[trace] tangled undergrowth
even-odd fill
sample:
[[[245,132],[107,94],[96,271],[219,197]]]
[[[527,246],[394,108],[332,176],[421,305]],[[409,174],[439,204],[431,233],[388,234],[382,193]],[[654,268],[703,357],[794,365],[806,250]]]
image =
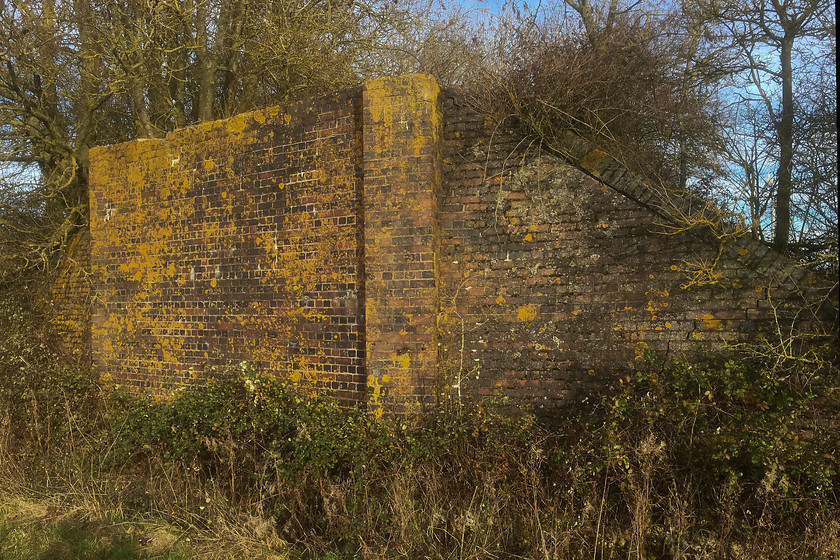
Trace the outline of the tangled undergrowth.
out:
[[[327,398],[313,397],[243,362],[211,376],[206,385],[162,404],[102,388],[85,370],[57,366],[45,345],[26,355],[23,341],[6,335],[0,345],[0,558],[35,558],[19,552],[33,537],[19,528],[37,527],[45,547],[64,546],[69,558],[275,557],[284,558],[840,558],[838,372],[829,360],[818,367],[772,365],[744,357],[659,363],[653,355],[601,394],[554,412],[549,422],[505,405],[481,402],[459,409],[430,409],[419,415],[379,420],[361,410],[346,410]],[[73,555],[75,542],[89,543],[94,556]],[[19,509],[41,512],[27,518]]]

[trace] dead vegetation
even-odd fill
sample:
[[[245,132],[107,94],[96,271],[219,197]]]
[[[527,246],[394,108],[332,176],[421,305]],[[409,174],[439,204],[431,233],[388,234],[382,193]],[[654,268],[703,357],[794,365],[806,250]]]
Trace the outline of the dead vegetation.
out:
[[[82,370],[67,370],[47,361],[29,365],[3,354],[0,430],[0,547],[8,558],[36,558],[25,550],[60,550],[71,559],[78,542],[143,558],[631,558],[654,557],[681,558],[835,557],[840,549],[838,506],[837,374],[832,359],[818,363],[784,360],[780,365],[744,358],[662,364],[649,354],[633,374],[602,395],[554,413],[550,427],[529,414],[488,403],[463,403],[454,410],[430,410],[419,416],[378,420],[360,410],[341,409],[333,402],[304,395],[246,363],[220,373],[206,388],[184,393],[170,402],[154,403],[107,391]]]

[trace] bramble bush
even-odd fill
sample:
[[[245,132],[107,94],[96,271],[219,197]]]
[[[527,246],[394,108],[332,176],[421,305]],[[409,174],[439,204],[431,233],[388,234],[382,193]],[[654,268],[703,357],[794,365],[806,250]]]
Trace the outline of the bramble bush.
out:
[[[567,422],[589,436],[577,441],[577,450],[570,453],[559,451],[561,461],[575,466],[588,465],[591,478],[607,468],[613,473],[617,488],[638,487],[641,471],[653,476],[651,496],[666,500],[675,485],[691,486],[695,509],[704,517],[713,519],[722,494],[736,491],[742,525],[753,526],[760,519],[765,523],[796,522],[804,511],[835,512],[838,504],[840,434],[837,430],[840,379],[834,366],[826,365],[818,371],[794,367],[779,368],[758,359],[722,357],[691,363],[682,358],[663,365],[650,353],[634,373],[616,381],[606,395],[590,406],[568,412]]]
[[[652,431],[661,433],[674,463],[682,470],[704,473],[711,483],[721,483],[734,477],[766,498],[769,493],[795,504],[799,500],[832,496],[838,488],[837,470],[839,434],[828,417],[821,417],[816,407],[817,399],[824,406],[837,400],[837,378],[828,372],[803,372],[775,370],[758,360],[719,359],[703,364],[692,364],[681,358],[662,369],[642,368],[613,402],[613,418],[639,426],[646,424]]]
[[[38,300],[25,293],[3,291],[0,295],[0,426],[6,433],[0,439],[0,455],[17,453],[33,462],[49,463],[52,453],[61,454],[67,452],[70,430],[80,428],[82,424],[97,420],[100,407],[100,390],[90,371],[64,363],[53,349],[47,317],[33,302]]]
[[[192,485],[220,487],[226,503],[260,503],[260,513],[274,518],[286,538],[313,534],[343,542],[369,534],[372,541],[394,530],[394,485],[429,474],[438,485],[445,481],[445,491],[452,504],[474,498],[476,489],[489,478],[504,485],[516,485],[521,474],[516,467],[534,444],[533,434],[539,432],[531,416],[504,416],[481,404],[466,413],[443,409],[428,414],[380,420],[361,409],[344,409],[328,398],[312,396],[244,363],[234,370],[210,378],[204,387],[182,393],[169,402],[120,397],[127,413],[118,426],[121,435],[111,443],[107,440],[109,468],[121,469],[127,466],[158,462],[171,472],[183,471],[193,476]],[[411,531],[429,533],[438,543],[450,540],[454,530],[447,521],[436,532],[417,523]],[[402,496],[409,501],[422,500],[423,496]],[[205,488],[194,495],[205,496]]]

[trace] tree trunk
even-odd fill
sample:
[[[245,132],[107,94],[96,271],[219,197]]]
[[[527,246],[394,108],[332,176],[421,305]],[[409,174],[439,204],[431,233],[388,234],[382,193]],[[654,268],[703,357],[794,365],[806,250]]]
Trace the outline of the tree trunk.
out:
[[[781,51],[782,103],[781,116],[777,126],[777,131],[779,139],[780,157],[777,175],[776,214],[776,226],[774,232],[773,246],[779,251],[783,251],[788,247],[790,232],[790,206],[792,183],[793,137],[794,109],[792,87],[792,55],[793,39],[788,32],[781,42]]]
[[[209,15],[206,4],[202,2],[198,4],[195,23],[198,46],[196,57],[199,68],[198,113],[198,121],[205,122],[213,119],[213,109],[215,94],[215,77],[216,65],[211,55],[208,43]]]

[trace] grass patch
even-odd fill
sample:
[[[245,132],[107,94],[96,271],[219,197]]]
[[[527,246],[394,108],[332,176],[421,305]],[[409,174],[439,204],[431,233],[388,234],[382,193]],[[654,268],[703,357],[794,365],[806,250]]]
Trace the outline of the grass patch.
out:
[[[184,560],[191,557],[177,547],[177,537],[171,533],[144,530],[140,525],[123,523],[113,519],[92,520],[82,510],[57,512],[53,503],[31,501],[4,493],[0,513],[0,557],[4,560],[46,560],[51,559],[76,560]]]

